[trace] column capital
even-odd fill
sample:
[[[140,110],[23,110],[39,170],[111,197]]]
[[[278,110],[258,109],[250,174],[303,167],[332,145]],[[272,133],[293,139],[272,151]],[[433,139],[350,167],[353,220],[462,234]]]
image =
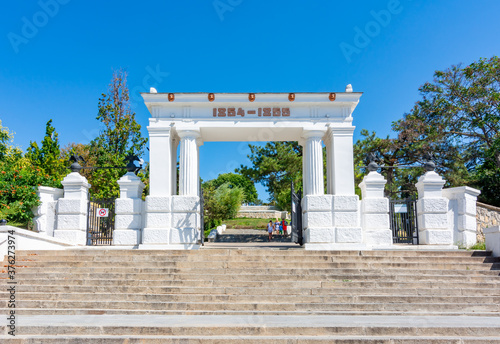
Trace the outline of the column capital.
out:
[[[171,136],[172,132],[171,131],[171,127],[162,127],[148,126],[147,129],[150,137],[167,137]]]
[[[327,136],[330,138],[334,136],[338,137],[341,136],[353,136],[354,130],[355,130],[355,126],[349,126],[347,127],[329,127],[328,131],[327,132]]]
[[[181,140],[185,138],[197,139],[201,137],[199,129],[193,129],[195,128],[191,129],[177,129],[177,133]]]
[[[314,129],[304,128],[302,134],[302,138],[306,139],[315,138],[322,139],[326,132],[326,130]]]

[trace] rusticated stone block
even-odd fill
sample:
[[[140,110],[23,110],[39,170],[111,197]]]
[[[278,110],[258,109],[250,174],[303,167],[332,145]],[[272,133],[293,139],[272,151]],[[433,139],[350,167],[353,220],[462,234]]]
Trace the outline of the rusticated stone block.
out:
[[[335,237],[336,243],[362,243],[363,240],[362,229],[358,227],[352,227],[350,228],[336,228],[336,233]]]
[[[162,212],[166,213],[171,212],[171,196],[147,196],[146,199],[146,212],[150,213],[151,212]]]
[[[147,213],[146,216],[145,227],[148,228],[170,228],[171,226],[171,214],[169,213]]]

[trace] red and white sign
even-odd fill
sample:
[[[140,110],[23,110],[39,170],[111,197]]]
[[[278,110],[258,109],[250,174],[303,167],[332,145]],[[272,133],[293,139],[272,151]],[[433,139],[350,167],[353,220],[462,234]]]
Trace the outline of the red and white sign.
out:
[[[109,215],[109,209],[107,208],[97,208],[97,217],[108,217]]]

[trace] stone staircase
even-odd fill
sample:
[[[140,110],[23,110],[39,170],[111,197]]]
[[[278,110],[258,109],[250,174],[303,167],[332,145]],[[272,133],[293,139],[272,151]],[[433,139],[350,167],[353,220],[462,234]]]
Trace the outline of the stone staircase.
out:
[[[305,251],[301,249],[204,249],[195,251],[152,251],[99,249],[52,251],[16,251],[16,337],[0,332],[0,343],[309,343],[500,343],[500,260],[484,252],[403,250],[383,251]],[[5,260],[0,282],[1,325],[6,326],[8,291]]]

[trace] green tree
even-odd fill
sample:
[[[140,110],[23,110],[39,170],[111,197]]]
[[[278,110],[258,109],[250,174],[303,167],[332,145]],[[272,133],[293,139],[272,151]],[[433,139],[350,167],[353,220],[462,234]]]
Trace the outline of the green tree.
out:
[[[40,149],[36,142],[30,142],[30,145],[27,150],[25,156],[32,163],[33,167],[41,170],[59,182],[69,173],[67,160],[65,158],[62,154],[59,145],[58,134],[52,124],[52,120],[49,120],[46,125],[45,137],[43,138],[41,147]]]
[[[221,174],[215,179],[208,181],[207,184],[213,185],[216,189],[222,185],[228,183],[232,187],[237,187],[241,188],[244,192],[244,197],[243,202],[252,204],[257,202],[259,202],[258,197],[257,191],[253,182],[248,178],[242,175],[233,173],[224,173],[226,174]]]
[[[215,184],[210,181],[202,184],[204,199],[205,223],[205,229],[210,229],[220,224],[223,220],[228,219],[235,218],[244,198],[244,191],[241,187],[235,186],[228,182],[216,187]]]
[[[241,165],[236,172],[246,177],[255,183],[262,183],[265,187],[271,198],[273,203],[282,209],[290,211],[291,205],[291,201],[290,186],[293,181],[297,189],[302,188],[302,147],[295,141],[289,142],[270,142],[263,146],[249,145],[251,152],[248,156],[253,166],[249,167]]]
[[[98,167],[125,166],[124,159],[129,155],[137,155],[139,158],[143,154],[147,139],[143,138],[140,131],[141,127],[137,122],[135,118],[135,114],[131,110],[129,100],[129,93],[127,85],[127,74],[122,70],[114,72],[107,94],[103,94],[99,101],[99,107],[97,119],[103,123],[105,127],[98,137],[91,141],[89,145],[89,157],[93,164]],[[117,181],[126,171],[117,169],[96,169],[90,174],[89,181],[92,186],[91,193],[97,198],[113,198],[119,196],[119,189]]]
[[[433,82],[427,82],[419,89],[422,99],[416,103],[413,109],[400,120],[393,124],[394,130],[398,132],[398,139],[418,153],[428,151],[435,153],[438,166],[450,186],[455,186],[467,184],[481,188],[485,193],[480,198],[487,197],[489,202],[500,206],[500,196],[486,196],[495,185],[495,176],[500,165],[500,151],[497,144],[500,137],[500,59],[495,56],[489,59],[481,59],[464,67],[457,65],[443,71],[435,71]]]
[[[367,159],[368,154],[373,153],[379,159],[378,164],[383,167],[380,172],[387,180],[385,191],[386,196],[392,198],[405,198],[415,193],[416,189],[415,184],[418,178],[425,172],[423,168],[399,168],[402,166],[413,165],[417,160],[422,158],[414,155],[411,147],[396,139],[391,139],[388,135],[385,139],[377,137],[375,132],[369,132],[364,128],[360,133],[362,138],[357,141],[354,146],[355,181],[356,187],[356,193],[361,196],[359,185],[364,177],[368,172],[366,168],[369,162]]]
[[[21,150],[12,145],[13,135],[7,128],[2,126],[0,120],[0,218],[5,218],[12,224],[30,228],[32,224],[32,220],[33,216],[32,209],[40,204],[37,193],[36,193],[38,186],[42,185],[47,186],[57,186],[58,182],[39,168],[34,167],[29,159],[24,156]]]

